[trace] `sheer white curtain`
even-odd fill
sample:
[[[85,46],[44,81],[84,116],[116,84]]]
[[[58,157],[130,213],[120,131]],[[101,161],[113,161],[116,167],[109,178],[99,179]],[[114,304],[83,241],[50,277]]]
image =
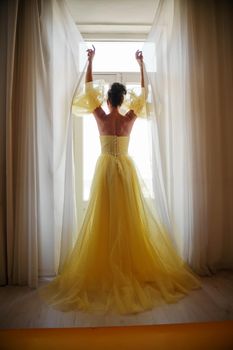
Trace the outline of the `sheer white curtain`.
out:
[[[45,46],[47,54],[47,65],[50,82],[52,117],[51,131],[53,135],[53,164],[53,182],[54,192],[53,194],[54,206],[52,213],[54,220],[54,239],[48,249],[47,240],[48,238],[45,232],[41,237],[43,240],[43,246],[41,246],[41,275],[52,274],[60,269],[65,260],[67,254],[72,247],[76,236],[76,214],[73,153],[73,123],[71,115],[71,105],[73,96],[76,89],[82,80],[86,61],[86,46],[69,11],[65,1],[43,1],[41,14],[42,40]],[[54,251],[54,264],[47,263],[46,260],[52,251]],[[52,271],[47,271],[48,266],[52,266]],[[46,100],[46,105],[50,102]]]
[[[159,209],[160,216],[174,238],[183,256],[198,273],[208,273],[219,268],[233,268],[233,164],[231,156],[233,145],[231,134],[233,127],[232,109],[233,93],[233,50],[232,2],[208,0],[203,2],[192,0],[161,0],[158,4],[153,26],[144,49],[145,61],[154,103],[154,112],[151,117],[152,149],[159,151],[151,153],[154,172],[162,176],[154,176],[155,204]]]
[[[0,164],[1,168],[0,203],[0,244],[0,284],[27,284],[32,287],[37,287],[38,275],[54,275],[73,243],[73,236],[76,227],[72,153],[72,121],[70,117],[71,100],[85,63],[80,61],[80,57],[86,57],[82,52],[86,48],[64,1],[52,1],[36,0],[28,1],[17,0],[8,2],[1,2],[1,86],[1,113]]]

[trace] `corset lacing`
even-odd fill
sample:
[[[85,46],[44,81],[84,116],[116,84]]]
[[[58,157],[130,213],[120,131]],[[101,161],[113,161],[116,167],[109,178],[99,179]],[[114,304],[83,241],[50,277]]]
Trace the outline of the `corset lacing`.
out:
[[[127,155],[128,153],[128,137],[113,135],[105,135],[107,136],[102,136],[102,138],[107,138],[107,141],[105,142],[102,141],[101,143],[102,149],[102,154],[109,154],[115,157],[117,157],[123,155]]]

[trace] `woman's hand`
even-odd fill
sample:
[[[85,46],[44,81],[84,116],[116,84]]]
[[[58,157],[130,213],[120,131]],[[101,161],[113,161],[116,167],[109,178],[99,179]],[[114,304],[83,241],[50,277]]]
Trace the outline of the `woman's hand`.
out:
[[[140,67],[141,77],[141,87],[144,87],[144,74],[143,69],[144,71],[143,66],[143,56],[142,51],[138,50],[137,50],[135,54],[135,57]]]
[[[137,50],[135,54],[135,57],[140,67],[144,66],[143,65],[143,56],[142,51],[138,50]]]
[[[92,62],[93,59],[95,54],[95,49],[94,45],[92,45],[93,49],[88,49],[86,50],[87,52],[88,61],[91,62]]]

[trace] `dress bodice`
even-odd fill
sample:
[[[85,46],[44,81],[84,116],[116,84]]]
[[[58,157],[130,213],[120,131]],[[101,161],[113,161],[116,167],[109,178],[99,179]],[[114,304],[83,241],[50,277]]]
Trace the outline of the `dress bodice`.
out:
[[[127,155],[128,153],[129,136],[106,135],[105,135],[100,135],[101,148],[102,154],[110,154],[114,156]]]

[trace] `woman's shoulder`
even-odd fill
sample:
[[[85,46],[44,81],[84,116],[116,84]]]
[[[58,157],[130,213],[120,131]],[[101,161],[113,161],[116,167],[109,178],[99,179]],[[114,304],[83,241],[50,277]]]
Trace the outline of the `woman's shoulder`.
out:
[[[134,111],[134,110],[131,109],[123,116],[129,120],[133,120],[137,118],[137,116]]]
[[[108,118],[112,118],[113,120],[113,118],[117,119],[121,119],[125,117],[125,115],[121,113],[115,114],[117,113],[108,112],[110,113],[105,113],[105,116]]]

